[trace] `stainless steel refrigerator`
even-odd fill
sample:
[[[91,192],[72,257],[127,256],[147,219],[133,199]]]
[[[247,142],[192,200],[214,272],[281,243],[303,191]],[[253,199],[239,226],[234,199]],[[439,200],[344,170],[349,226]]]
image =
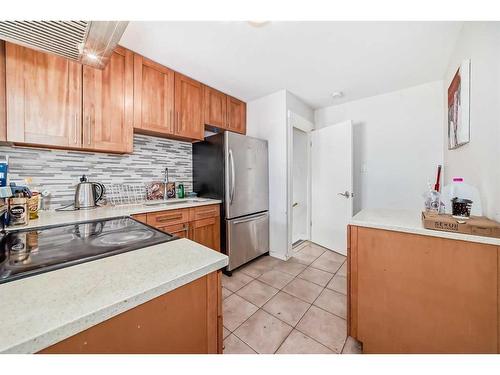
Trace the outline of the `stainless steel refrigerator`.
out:
[[[268,148],[267,141],[230,132],[223,132],[205,138],[204,142],[193,143],[193,187],[200,197],[218,199],[222,200],[221,211],[221,248],[229,257],[229,264],[226,270],[228,272],[269,251],[269,186],[268,163]]]

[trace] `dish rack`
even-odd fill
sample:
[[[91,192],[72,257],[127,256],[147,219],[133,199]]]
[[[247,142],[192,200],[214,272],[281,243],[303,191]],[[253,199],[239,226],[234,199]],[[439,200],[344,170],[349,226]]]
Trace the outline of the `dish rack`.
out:
[[[105,185],[106,189],[106,201],[110,204],[116,206],[120,205],[137,204],[144,203],[146,200],[146,184],[111,184],[109,185]]]

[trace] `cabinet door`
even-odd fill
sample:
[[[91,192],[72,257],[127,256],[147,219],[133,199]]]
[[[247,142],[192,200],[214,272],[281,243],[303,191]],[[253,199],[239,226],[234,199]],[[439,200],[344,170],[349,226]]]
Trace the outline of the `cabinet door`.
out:
[[[81,65],[64,58],[44,53],[6,42],[6,74],[7,108],[7,137],[10,142],[60,147],[81,147]]]
[[[352,320],[355,311],[357,322],[357,338],[363,342],[363,353],[496,353],[498,344],[497,327],[498,307],[497,248],[490,245],[367,228],[357,228],[357,240],[351,236],[351,256],[355,253],[355,263],[350,262],[351,270],[356,266],[355,275],[350,275],[350,293],[355,295],[356,308],[349,313]]]
[[[246,103],[239,100],[233,97],[227,96],[227,130],[243,134],[246,134]]]
[[[188,238],[189,236],[189,226],[188,222],[183,224],[179,224],[171,225],[163,227],[159,227],[156,229],[158,229],[169,234],[182,238]]]
[[[220,217],[213,217],[208,219],[198,220],[191,223],[191,232],[190,239],[198,243],[217,251],[220,251]]]
[[[172,135],[174,131],[174,72],[167,68],[136,54],[134,57],[134,127],[145,132]]]
[[[204,100],[204,124],[224,129],[226,128],[226,121],[227,109],[226,111],[227,102],[226,95],[223,93],[211,88],[207,86],[203,86]]]
[[[175,126],[175,135],[184,138],[204,140],[204,129],[202,109],[203,101],[203,88],[201,83],[178,73],[175,73],[175,109],[176,113]]]
[[[83,148],[112,152],[132,152],[133,148],[133,53],[119,46],[113,53],[105,69],[98,69],[87,66],[83,66],[83,116],[84,120],[83,133]]]

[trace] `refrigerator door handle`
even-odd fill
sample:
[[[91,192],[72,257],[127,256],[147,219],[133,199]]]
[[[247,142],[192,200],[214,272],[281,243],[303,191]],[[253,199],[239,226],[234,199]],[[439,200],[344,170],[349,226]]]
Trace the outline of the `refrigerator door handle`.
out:
[[[258,219],[267,217],[268,213],[266,212],[258,215],[254,215],[250,217],[243,219],[234,221],[233,224],[239,224],[248,222],[258,220]]]
[[[234,161],[233,154],[231,149],[229,149],[229,158],[231,169],[231,178],[230,197],[230,204],[232,204],[234,198],[235,188],[235,174]]]

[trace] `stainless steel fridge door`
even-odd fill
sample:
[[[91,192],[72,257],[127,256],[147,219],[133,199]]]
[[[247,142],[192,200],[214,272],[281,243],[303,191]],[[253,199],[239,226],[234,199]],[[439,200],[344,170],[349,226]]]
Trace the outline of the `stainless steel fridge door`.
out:
[[[258,212],[268,211],[269,207],[269,186],[268,163],[268,148],[267,141],[246,136],[230,132],[224,132],[225,142],[225,210],[226,218],[230,219]]]
[[[269,251],[269,217],[268,212],[252,215],[230,220],[226,220],[226,252],[229,257],[229,263],[227,269],[230,271],[263,254]]]

